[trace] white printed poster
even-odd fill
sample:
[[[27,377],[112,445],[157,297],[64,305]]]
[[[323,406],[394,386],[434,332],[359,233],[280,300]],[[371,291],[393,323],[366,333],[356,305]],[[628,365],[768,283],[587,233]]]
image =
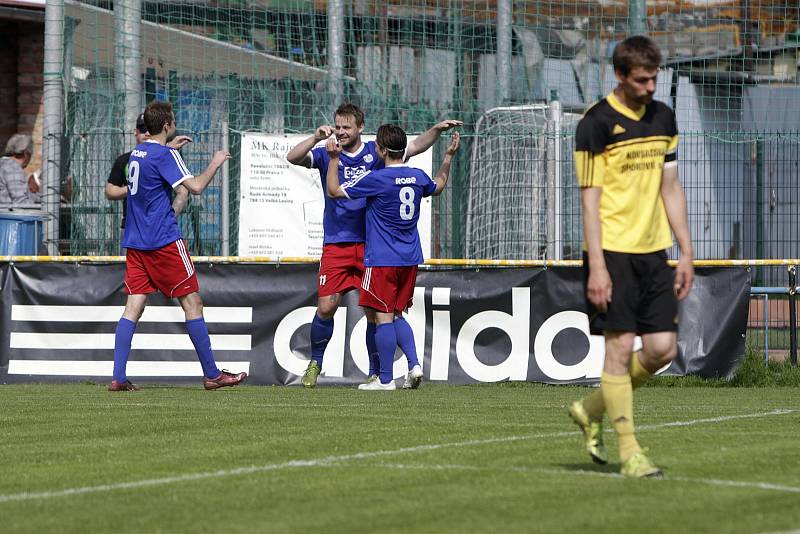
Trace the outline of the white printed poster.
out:
[[[324,192],[319,171],[290,164],[285,158],[286,153],[295,145],[305,139],[307,135],[286,135],[243,133],[241,141],[239,229],[238,239],[240,256],[297,257],[320,257],[322,252],[323,230]],[[424,258],[430,257],[431,241],[431,196],[422,200],[418,225]],[[432,151],[429,150],[410,159],[408,164],[419,168],[432,175]],[[374,140],[374,136],[362,136],[363,142]],[[409,141],[415,138],[409,135]]]

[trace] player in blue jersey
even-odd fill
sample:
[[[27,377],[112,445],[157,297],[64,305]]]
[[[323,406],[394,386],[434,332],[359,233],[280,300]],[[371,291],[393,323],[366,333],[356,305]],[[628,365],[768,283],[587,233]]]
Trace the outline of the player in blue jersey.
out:
[[[321,369],[324,352],[333,333],[333,317],[341,302],[342,295],[352,289],[358,289],[361,285],[364,268],[365,213],[366,203],[363,199],[351,200],[345,198],[331,199],[326,196],[323,220],[324,240],[318,280],[318,306],[311,325],[311,360],[301,380],[304,387],[314,387]],[[334,127],[323,125],[317,128],[314,134],[294,147],[286,156],[289,163],[319,169],[323,190],[330,159],[322,142],[334,135],[341,147],[338,167],[341,184],[369,171],[383,168],[384,164],[378,154],[375,142],[361,142],[364,125],[364,113],[357,105],[347,103],[340,106],[334,114]],[[408,144],[405,159],[425,151],[436,142],[443,131],[461,125],[462,121],[446,120],[435,125]],[[377,379],[377,350],[375,342],[375,319],[371,310],[366,309],[367,323],[366,341],[370,363],[368,382]]]
[[[341,184],[336,170],[343,151],[335,139],[329,139],[325,147],[332,161],[326,176],[326,191],[331,198],[362,199],[366,200],[366,244],[364,256],[365,271],[362,283],[359,304],[373,313],[377,323],[375,336],[379,357],[379,379],[360,385],[361,390],[394,390],[393,369],[395,349],[398,345],[408,358],[409,372],[403,387],[416,389],[422,381],[422,371],[418,361],[413,332],[401,313],[412,305],[418,265],[424,261],[417,225],[422,197],[439,196],[447,183],[451,161],[460,144],[460,135],[455,133],[440,167],[432,180],[423,170],[404,165],[407,142],[406,134],[399,126],[383,125],[378,129],[376,141],[378,155],[385,164],[385,168],[364,173]]]
[[[209,335],[202,311],[202,305],[195,269],[179,230],[170,195],[173,189],[183,186],[195,195],[201,194],[230,155],[222,151],[216,151],[207,169],[197,176],[192,175],[176,150],[165,145],[175,138],[176,130],[174,114],[170,102],[152,101],[146,109],[143,117],[151,138],[137,145],[131,154],[128,166],[127,218],[122,246],[127,249],[125,280],[125,291],[128,295],[124,313],[116,328],[115,338],[113,379],[109,391],[128,391],[138,389],[126,377],[126,366],[136,325],[145,308],[148,294],[159,290],[169,298],[178,298],[185,315],[187,331],[199,357],[204,376],[203,385],[208,390],[237,385],[247,377],[246,373],[233,373],[218,370],[212,353]]]

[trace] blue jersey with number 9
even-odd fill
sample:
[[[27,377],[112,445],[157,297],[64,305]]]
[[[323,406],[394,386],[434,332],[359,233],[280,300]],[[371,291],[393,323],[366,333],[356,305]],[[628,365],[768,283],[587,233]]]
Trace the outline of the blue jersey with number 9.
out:
[[[181,237],[174,211],[172,207],[171,190],[187,179],[193,177],[177,151],[152,140],[137,145],[131,153],[128,166],[127,218],[122,243],[122,247],[143,250],[155,250],[176,241]]]
[[[367,198],[366,223],[366,240],[364,260],[364,266],[407,266],[418,265],[424,262],[417,225],[422,198],[432,195],[436,189],[436,184],[423,170],[399,164],[389,166],[380,170],[369,172],[342,185],[342,190],[350,199]]]

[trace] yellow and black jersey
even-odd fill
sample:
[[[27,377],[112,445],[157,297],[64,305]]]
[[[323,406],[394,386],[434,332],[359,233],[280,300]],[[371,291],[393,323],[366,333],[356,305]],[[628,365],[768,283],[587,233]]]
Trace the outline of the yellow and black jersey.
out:
[[[635,111],[622,104],[612,93],[586,111],[578,125],[575,138],[575,162],[578,185],[582,187],[602,187],[600,214],[602,230],[602,246],[604,250],[632,253],[647,253],[668,248],[672,245],[672,236],[660,191],[663,168],[677,164],[678,132],[674,113],[668,106],[655,100]]]

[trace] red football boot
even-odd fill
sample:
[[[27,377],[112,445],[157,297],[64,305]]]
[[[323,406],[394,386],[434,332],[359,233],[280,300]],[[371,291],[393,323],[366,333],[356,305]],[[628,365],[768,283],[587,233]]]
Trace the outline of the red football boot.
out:
[[[222,387],[231,386],[235,386],[244,381],[247,377],[247,373],[243,372],[236,374],[231,373],[226,370],[222,370],[219,376],[213,379],[206,378],[204,377],[203,383],[205,390],[214,390]]]
[[[137,386],[128,380],[124,382],[120,382],[116,380],[112,380],[111,384],[108,387],[108,391],[136,391],[140,389]]]

